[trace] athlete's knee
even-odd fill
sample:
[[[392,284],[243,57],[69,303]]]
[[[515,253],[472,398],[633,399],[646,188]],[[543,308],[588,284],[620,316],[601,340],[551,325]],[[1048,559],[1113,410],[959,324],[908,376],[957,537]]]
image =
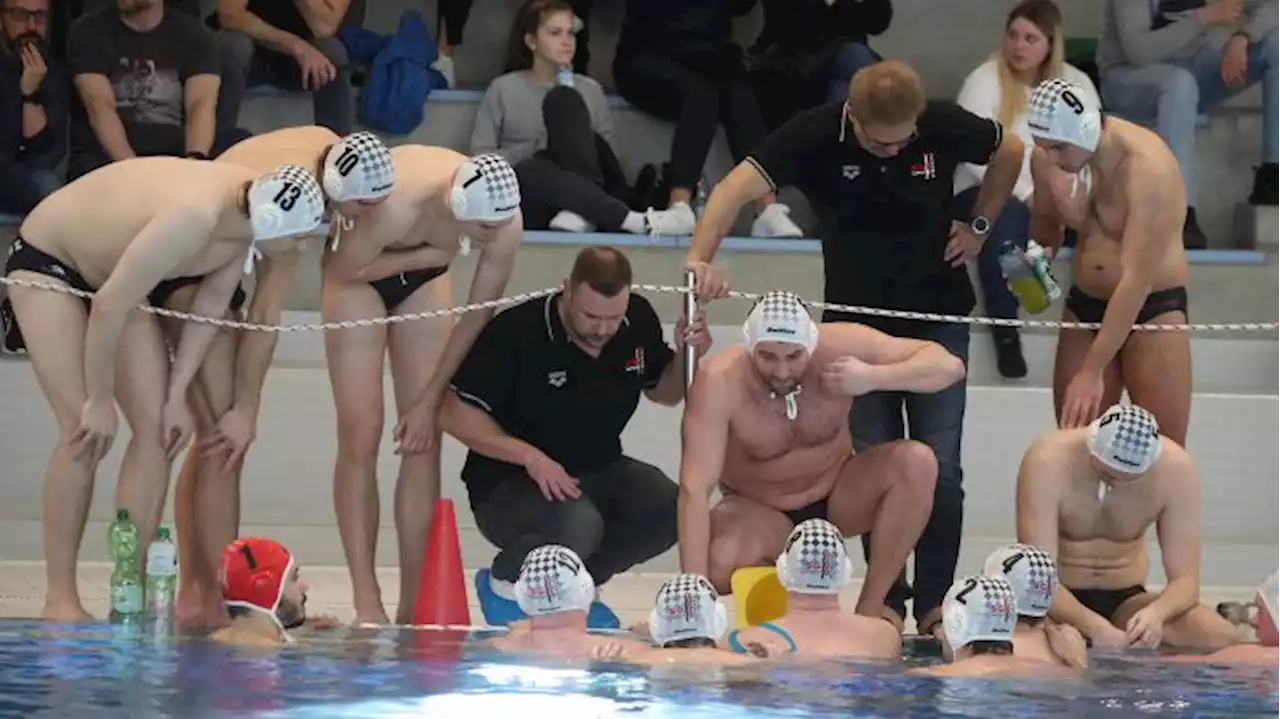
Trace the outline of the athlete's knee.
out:
[[[340,463],[361,465],[376,464],[381,443],[383,424],[375,418],[368,422],[360,422],[340,421],[338,436],[338,459]]]
[[[753,565],[772,559],[764,556],[745,556],[748,554],[761,555],[763,552],[750,552],[755,548],[750,541],[744,541],[743,537],[732,534],[720,534],[711,539],[708,554],[708,577],[720,593],[729,593],[733,573],[740,567]]]
[[[913,440],[896,441],[887,451],[891,453],[890,460],[897,471],[897,476],[893,484],[906,487],[912,494],[932,495],[937,484],[939,464],[934,450],[925,443]]]

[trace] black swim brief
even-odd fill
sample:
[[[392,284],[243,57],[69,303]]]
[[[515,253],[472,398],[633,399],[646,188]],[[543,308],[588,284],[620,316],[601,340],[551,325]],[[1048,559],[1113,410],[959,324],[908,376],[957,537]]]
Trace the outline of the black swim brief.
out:
[[[793,525],[798,525],[806,520],[817,518],[827,520],[829,508],[829,497],[824,497],[812,503],[797,509],[782,512],[792,521]]]
[[[168,301],[174,293],[183,288],[200,284],[206,278],[202,276],[188,276],[161,281],[148,295],[148,301],[152,307],[166,308]],[[230,307],[233,313],[239,314],[245,304],[247,296],[242,284],[236,288]]]
[[[1133,586],[1117,589],[1069,589],[1082,605],[1109,621],[1113,620],[1118,609],[1127,601],[1133,597],[1147,592],[1143,585],[1133,585]]]
[[[86,292],[96,291],[80,273],[68,264],[37,248],[19,236],[13,241],[5,266],[4,274],[8,277],[13,271],[21,270],[39,274],[62,281],[72,288]],[[7,296],[0,305],[0,322],[3,326],[5,349],[11,352],[20,352],[27,349],[10,300]],[[90,303],[90,298],[81,298],[87,307]]]
[[[403,273],[377,280],[369,283],[381,298],[388,313],[395,311],[399,306],[420,288],[432,280],[446,273],[448,269],[448,265]]]
[[[1184,315],[1188,315],[1188,298],[1186,288],[1180,286],[1153,292],[1148,295],[1135,320],[1135,324],[1145,324],[1163,314],[1180,310]],[[1069,291],[1065,304],[1066,308],[1081,322],[1094,323],[1102,323],[1109,300],[1092,297],[1074,286]]]

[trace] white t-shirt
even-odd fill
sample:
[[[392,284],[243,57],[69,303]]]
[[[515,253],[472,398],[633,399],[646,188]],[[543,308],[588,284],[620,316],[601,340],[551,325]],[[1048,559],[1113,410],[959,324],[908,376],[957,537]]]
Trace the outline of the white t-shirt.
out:
[[[998,58],[993,57],[976,68],[966,79],[959,93],[957,104],[969,111],[984,118],[996,119],[999,114],[1002,98],[1002,93],[998,72]],[[1014,189],[1014,197],[1024,201],[1033,193],[1033,185],[1029,165],[1033,143],[1025,113],[1020,114],[1011,127],[1006,127],[1005,131],[1012,131],[1026,146],[1021,173]],[[954,190],[956,194],[980,184],[987,168],[966,163],[958,166],[954,181]],[[1101,105],[1096,88],[1086,74],[1069,64],[1063,64],[1064,79],[1079,86],[1093,97],[1095,102]],[[1028,99],[1033,88],[1027,87],[1025,93]]]

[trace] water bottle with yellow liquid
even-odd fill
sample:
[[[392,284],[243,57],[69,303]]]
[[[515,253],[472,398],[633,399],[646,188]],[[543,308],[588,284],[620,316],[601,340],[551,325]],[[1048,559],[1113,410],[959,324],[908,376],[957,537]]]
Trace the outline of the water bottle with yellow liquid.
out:
[[[999,257],[1000,267],[1010,289],[1018,299],[1020,305],[1030,314],[1039,314],[1046,310],[1052,302],[1061,297],[1061,290],[1051,272],[1048,257],[1043,248],[1033,241],[1029,241],[1026,251],[1020,250],[1012,241],[1007,241],[1002,245]]]

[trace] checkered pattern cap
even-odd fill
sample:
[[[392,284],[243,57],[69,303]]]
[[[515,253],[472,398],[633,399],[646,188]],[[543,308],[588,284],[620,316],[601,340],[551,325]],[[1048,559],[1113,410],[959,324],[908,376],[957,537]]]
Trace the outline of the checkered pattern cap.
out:
[[[1017,616],[1015,590],[1005,577],[971,576],[961,579],[953,584],[943,601],[943,626],[947,641],[954,653],[974,642],[983,641],[1011,642]]]
[[[389,195],[394,186],[396,173],[392,155],[381,139],[372,133],[363,131],[347,135],[331,147],[325,157],[323,174],[324,190],[330,200],[337,202],[380,199]]]
[[[674,641],[696,638],[718,641],[727,629],[726,610],[713,586],[706,577],[695,574],[680,574],[664,583],[658,590],[650,616],[649,624],[651,636],[655,644],[662,646]]]
[[[835,525],[825,519],[813,518],[796,525],[789,536],[782,552],[777,559],[776,568],[779,581],[786,591],[805,594],[838,594],[851,578],[852,568],[842,533]]]
[[[791,292],[775,290],[765,293],[752,308],[744,325],[744,337],[748,348],[752,349],[761,342],[780,342],[800,345],[812,352],[818,344],[818,328],[802,299]]]
[[[1091,454],[1110,469],[1118,473],[1137,476],[1148,472],[1159,458],[1163,447],[1157,420],[1151,412],[1135,405],[1116,404],[1107,410],[1089,426],[1089,447]]]
[[[989,577],[1003,577],[1009,581],[1014,590],[1016,603],[1016,610],[1019,615],[1031,617],[1043,617],[1048,614],[1058,583],[1056,563],[1049,553],[1038,547],[1025,544],[1011,544],[997,550],[988,557],[984,565],[983,574]]]
[[[521,202],[520,186],[516,173],[507,160],[500,155],[492,153],[475,156],[463,163],[456,176],[453,189],[453,211],[456,218],[461,221],[494,223],[506,221],[518,212]]]
[[[253,238],[255,242],[285,237],[309,235],[315,233],[322,223],[325,209],[325,199],[319,184],[311,173],[296,165],[285,164],[254,181],[248,190],[248,206]]]
[[[595,587],[593,579],[579,556],[571,549],[558,545],[546,545],[530,551],[524,559],[515,588],[516,601],[521,609],[530,617],[574,611],[588,611],[595,598]]]
[[[1061,78],[1050,78],[1045,80],[1031,93],[1027,107],[1027,121],[1033,137],[1074,145],[1092,152],[1097,147],[1101,131],[1101,113],[1091,93]]]

